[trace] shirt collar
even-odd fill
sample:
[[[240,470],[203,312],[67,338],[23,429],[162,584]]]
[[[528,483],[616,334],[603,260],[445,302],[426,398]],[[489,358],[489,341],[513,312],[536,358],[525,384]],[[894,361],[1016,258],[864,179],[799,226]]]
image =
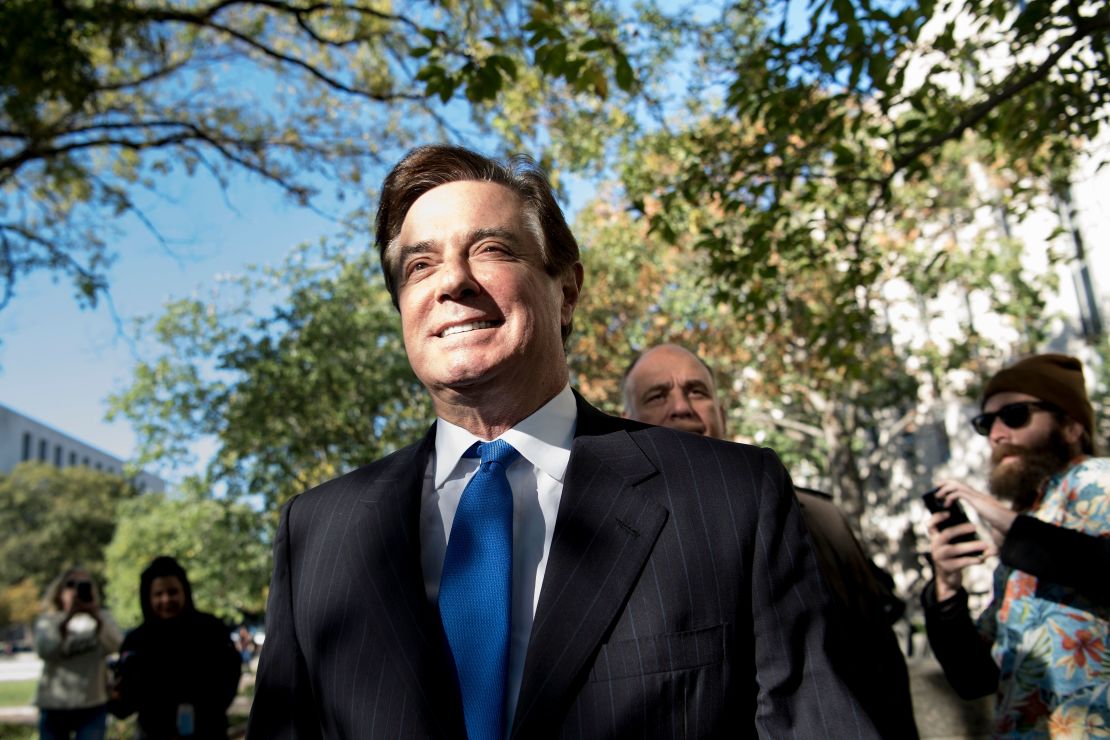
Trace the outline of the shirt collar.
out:
[[[556,396],[535,412],[499,437],[513,446],[521,455],[551,478],[562,482],[569,459],[576,424],[577,408],[573,393],[568,383]],[[436,419],[434,487],[439,489],[455,469],[464,452],[477,441],[482,441],[470,432],[441,418]]]

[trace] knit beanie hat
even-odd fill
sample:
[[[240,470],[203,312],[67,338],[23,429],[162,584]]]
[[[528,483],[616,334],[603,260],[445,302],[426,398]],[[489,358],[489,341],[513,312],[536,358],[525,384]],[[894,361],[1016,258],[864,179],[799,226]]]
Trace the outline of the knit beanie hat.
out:
[[[1094,436],[1094,414],[1087,395],[1082,366],[1079,360],[1071,356],[1060,354],[1043,354],[1028,357],[999,372],[989,380],[983,394],[981,409],[989,397],[1000,392],[1018,392],[1028,394],[1055,405],[1084,427],[1090,436]]]

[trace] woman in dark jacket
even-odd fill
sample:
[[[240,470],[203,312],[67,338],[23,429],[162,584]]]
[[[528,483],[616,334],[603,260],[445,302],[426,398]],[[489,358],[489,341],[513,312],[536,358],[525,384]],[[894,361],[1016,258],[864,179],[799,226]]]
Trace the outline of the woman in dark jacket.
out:
[[[240,658],[231,641],[229,631],[217,617],[195,610],[190,584],[185,572],[173,558],[163,556],[154,559],[141,576],[140,592],[144,623],[125,637],[121,650],[117,704],[125,715],[138,710],[139,737],[152,740],[187,737],[202,739],[227,737],[226,711],[236,693],[240,677]]]

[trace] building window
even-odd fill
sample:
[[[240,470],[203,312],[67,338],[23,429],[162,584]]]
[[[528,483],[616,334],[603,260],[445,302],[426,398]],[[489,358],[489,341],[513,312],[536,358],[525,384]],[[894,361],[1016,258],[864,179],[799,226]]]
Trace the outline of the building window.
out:
[[[82,465],[85,467],[89,467],[89,458],[86,456],[82,458]]]
[[[69,467],[73,467],[77,465],[77,457],[76,452],[71,451],[69,454]]]
[[[23,433],[22,454],[21,460],[26,461],[30,460],[32,455],[32,445],[33,447],[32,435],[28,432]]]
[[[46,462],[48,458],[48,443],[46,439],[41,439],[39,445],[39,452],[38,457],[41,462]]]
[[[102,471],[102,465],[98,460],[95,465],[95,469],[98,471]]]
[[[54,465],[59,468],[63,466],[63,450],[61,445],[56,445],[54,451]]]

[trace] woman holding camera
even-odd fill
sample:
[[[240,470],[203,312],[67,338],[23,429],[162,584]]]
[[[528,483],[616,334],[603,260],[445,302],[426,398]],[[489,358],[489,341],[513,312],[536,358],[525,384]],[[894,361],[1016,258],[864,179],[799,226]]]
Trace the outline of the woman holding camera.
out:
[[[39,730],[42,740],[101,740],[106,731],[107,676],[106,658],[120,647],[122,636],[111,616],[101,605],[96,584],[88,571],[76,565],[62,573],[48,588],[44,597],[44,611],[36,618],[33,629],[35,650],[43,661],[43,670],[34,701],[40,710]]]
[[[227,737],[226,711],[237,691],[241,673],[240,655],[232,643],[229,629],[213,615],[198,611],[193,604],[191,586],[184,570],[172,557],[162,556],[154,559],[141,575],[140,596],[144,620],[124,641],[117,670],[119,677],[113,711],[122,716],[138,711],[138,737],[154,739],[191,737],[198,740]]]

